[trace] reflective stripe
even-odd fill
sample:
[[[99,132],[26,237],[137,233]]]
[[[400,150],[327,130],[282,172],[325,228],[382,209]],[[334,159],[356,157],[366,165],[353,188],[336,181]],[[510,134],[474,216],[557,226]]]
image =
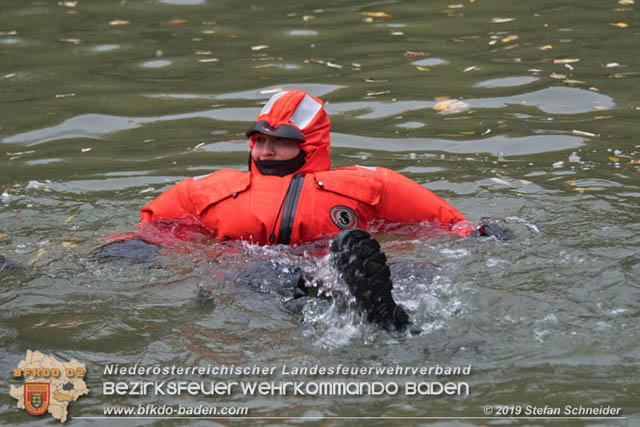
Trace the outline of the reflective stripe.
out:
[[[323,105],[312,98],[310,96],[306,95],[297,107],[294,113],[290,118],[290,122],[297,126],[300,130],[306,128],[320,110]]]
[[[281,91],[276,93],[275,93],[263,107],[259,114],[259,116],[269,113],[273,105],[280,97],[284,96],[287,92],[288,91]]]

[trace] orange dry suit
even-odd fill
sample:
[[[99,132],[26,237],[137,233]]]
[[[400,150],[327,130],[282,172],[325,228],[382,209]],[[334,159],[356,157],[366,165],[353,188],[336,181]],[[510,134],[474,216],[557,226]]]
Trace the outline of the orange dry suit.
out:
[[[220,170],[205,176],[189,178],[168,189],[141,210],[142,224],[160,219],[185,217],[194,219],[216,235],[218,239],[241,239],[261,244],[296,244],[334,235],[344,229],[365,228],[373,220],[380,219],[393,222],[434,221],[449,230],[457,223],[466,220],[462,214],[442,199],[421,185],[389,169],[354,166],[330,170],[330,122],[320,99],[297,90],[284,90],[273,95],[260,112],[257,121],[249,131],[251,150],[256,142],[254,132],[299,139],[305,162],[295,172],[282,176],[263,174],[250,157],[250,171]],[[464,236],[472,230],[464,226],[454,231]]]

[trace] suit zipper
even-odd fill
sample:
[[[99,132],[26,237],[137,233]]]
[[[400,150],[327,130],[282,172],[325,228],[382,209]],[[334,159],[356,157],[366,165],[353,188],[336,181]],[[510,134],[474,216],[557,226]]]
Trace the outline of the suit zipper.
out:
[[[290,183],[285,196],[282,202],[274,223],[271,235],[269,237],[269,242],[274,244],[275,238],[275,228],[281,213],[282,213],[282,218],[280,223],[280,227],[277,240],[277,244],[289,244],[291,239],[291,234],[300,193],[304,182],[304,175],[300,174],[295,174]]]

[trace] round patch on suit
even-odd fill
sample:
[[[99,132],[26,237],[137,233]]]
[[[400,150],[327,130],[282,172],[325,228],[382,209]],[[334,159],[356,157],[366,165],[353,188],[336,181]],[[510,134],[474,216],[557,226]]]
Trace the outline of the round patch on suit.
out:
[[[358,219],[355,211],[350,208],[345,206],[338,205],[330,208],[330,217],[333,223],[342,230],[356,228],[358,224]]]

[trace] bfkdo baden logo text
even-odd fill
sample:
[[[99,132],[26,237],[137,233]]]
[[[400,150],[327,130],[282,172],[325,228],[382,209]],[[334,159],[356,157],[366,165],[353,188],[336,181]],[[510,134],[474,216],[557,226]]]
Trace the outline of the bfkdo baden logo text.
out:
[[[68,414],[67,409],[69,404],[89,392],[83,379],[86,372],[85,365],[73,360],[69,362],[61,362],[52,357],[36,351],[27,350],[26,356],[13,371],[14,378],[24,378],[25,381],[21,387],[10,386],[10,394],[18,401],[17,407],[25,410],[30,414],[38,416],[49,412],[53,417],[61,422],[66,422]]]

